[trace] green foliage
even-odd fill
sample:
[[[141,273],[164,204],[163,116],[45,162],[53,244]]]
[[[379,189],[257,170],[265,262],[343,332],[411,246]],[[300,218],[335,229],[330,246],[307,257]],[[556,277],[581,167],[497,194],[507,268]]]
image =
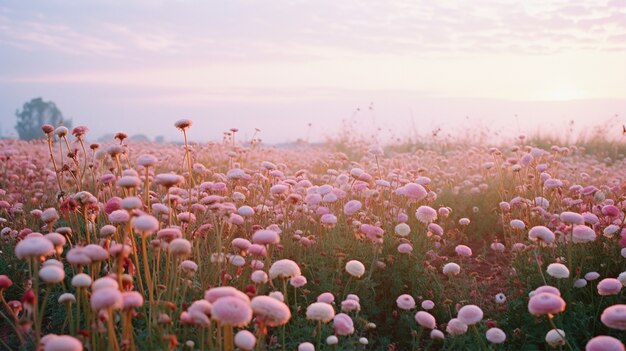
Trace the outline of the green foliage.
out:
[[[22,110],[17,110],[15,114],[17,121],[15,128],[21,140],[31,140],[40,138],[42,135],[41,126],[44,124],[49,124],[55,126],[63,125],[69,129],[72,127],[72,120],[65,120],[61,112],[53,101],[44,101],[40,96],[24,104]]]

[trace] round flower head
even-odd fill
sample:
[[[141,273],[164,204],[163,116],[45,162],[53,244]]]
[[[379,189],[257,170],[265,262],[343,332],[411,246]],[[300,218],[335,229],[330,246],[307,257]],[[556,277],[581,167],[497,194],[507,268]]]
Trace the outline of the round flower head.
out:
[[[60,126],[55,129],[55,134],[60,138],[67,136],[67,135],[69,132],[68,128],[64,126]]]
[[[108,216],[109,221],[114,225],[123,224],[127,223],[130,219],[130,215],[126,210],[120,209],[119,210],[115,210],[111,212]]]
[[[193,273],[197,272],[198,268],[198,264],[190,260],[184,260],[180,265],[181,270],[187,273],[193,274]]]
[[[162,174],[157,174],[155,178],[155,183],[165,187],[170,188],[174,186],[182,184],[184,181],[184,177],[181,176],[176,174],[168,173],[164,173]]]
[[[132,220],[132,225],[135,230],[143,235],[150,235],[154,233],[159,230],[159,221],[154,217],[150,215],[144,215],[137,217]]]
[[[589,272],[585,274],[584,278],[588,281],[592,281],[597,280],[600,276],[600,274],[596,272]]]
[[[244,351],[249,351],[253,350],[256,344],[256,338],[253,333],[247,330],[241,330],[235,335],[234,340],[235,346]]]
[[[552,330],[548,331],[545,337],[545,341],[552,347],[554,347],[561,346],[566,344],[565,336],[565,332],[563,330],[559,329],[550,329]]]
[[[421,307],[425,310],[430,310],[434,308],[435,306],[434,302],[431,300],[425,300],[421,303]]]
[[[383,237],[385,233],[383,229],[377,226],[372,225],[368,224],[362,224],[360,228],[360,231],[369,239],[374,243],[377,244],[382,244],[383,240]]]
[[[450,319],[445,330],[450,334],[454,336],[462,335],[466,333],[468,329],[468,327],[464,322],[459,319],[456,318]]]
[[[267,273],[261,270],[255,270],[251,275],[251,280],[256,284],[263,284],[267,282],[268,280],[268,278]]]
[[[416,322],[421,326],[425,328],[431,329],[435,329],[436,327],[436,320],[434,316],[427,312],[423,311],[418,311],[415,315],[414,317]]]
[[[172,241],[168,246],[168,250],[172,255],[182,257],[188,256],[191,252],[191,243],[187,240],[182,238],[178,238],[173,240]]]
[[[348,216],[352,215],[358,212],[362,207],[362,205],[360,201],[356,200],[349,200],[344,206],[344,214]]]
[[[156,165],[158,161],[158,160],[155,156],[147,154],[142,154],[144,155],[140,155],[137,159],[137,164],[144,167],[152,167]]]
[[[562,296],[561,295],[560,291],[556,288],[548,285],[544,285],[544,286],[539,287],[533,291],[529,294],[529,298],[539,293],[548,293],[553,294],[558,296]]]
[[[325,293],[320,294],[317,299],[317,302],[322,302],[330,304],[333,304],[335,299],[333,294],[329,292],[325,292]]]
[[[5,275],[0,275],[0,292],[4,289],[6,289],[12,286],[13,284],[12,280],[7,276]]]
[[[109,258],[109,252],[102,247],[98,245],[94,244],[89,244],[83,248],[83,253],[87,255],[93,263],[94,262],[98,262],[103,261]]]
[[[213,319],[219,322],[223,325],[229,325],[235,327],[244,327],[252,320],[252,309],[249,302],[237,297],[231,296],[218,298],[212,305],[211,314]]]
[[[407,197],[412,201],[420,201],[425,198],[426,198],[428,194],[426,190],[422,185],[413,183],[409,183],[396,190],[397,195],[402,195]]]
[[[287,323],[291,317],[291,313],[288,307],[285,303],[268,296],[256,296],[251,301],[251,307],[258,320],[270,327],[275,327],[283,325]]]
[[[407,294],[402,294],[404,295],[400,295],[396,300],[397,307],[403,310],[409,310],[415,308],[416,303],[415,302],[414,298],[412,296]]]
[[[309,342],[304,342],[300,344],[299,343],[297,351],[315,351],[315,348],[313,344]]]
[[[127,291],[122,293],[122,309],[126,310],[135,309],[140,307],[143,306],[144,301],[143,297],[139,292],[135,291]]]
[[[584,219],[582,215],[578,213],[566,211],[560,214],[560,220],[565,223],[570,224],[577,224],[581,225],[584,224]]]
[[[254,233],[252,237],[252,241],[253,243],[263,245],[276,244],[280,242],[280,237],[278,233],[274,231],[270,230],[259,230]]]
[[[328,213],[321,216],[320,221],[321,224],[327,227],[331,227],[332,228],[337,222],[337,218],[335,215]]]
[[[86,288],[90,286],[91,286],[92,281],[90,276],[84,273],[79,273],[73,277],[71,281],[72,286],[79,288]]]
[[[60,295],[58,299],[58,303],[60,304],[64,304],[69,303],[69,304],[77,302],[76,301],[76,299],[74,295],[70,293],[65,293],[61,295]]]
[[[516,219],[514,219],[510,221],[510,224],[511,228],[519,230],[522,230],[526,228],[525,224],[522,220]]]
[[[457,318],[469,326],[478,323],[483,317],[483,312],[478,306],[474,305],[466,305],[461,308],[458,312]]]
[[[335,315],[334,309],[330,304],[322,302],[315,302],[307,307],[306,315],[307,319],[311,320],[320,321],[326,323],[333,319]]]
[[[140,186],[141,184],[141,180],[139,177],[135,176],[124,176],[119,179],[118,178],[117,184],[119,187],[128,188],[136,188]]]
[[[597,286],[598,294],[604,296],[611,295],[615,295],[619,294],[623,286],[619,280],[614,278],[605,278],[599,282]]]
[[[398,236],[405,237],[409,235],[411,231],[411,229],[409,225],[405,223],[400,223],[396,225],[394,229],[395,232]]]
[[[67,335],[61,335],[59,336],[55,336],[46,341],[43,350],[46,351],[82,351],[83,347],[82,343],[77,339],[71,336]]]
[[[486,335],[487,340],[491,343],[496,344],[500,344],[505,342],[506,338],[506,334],[501,329],[497,328],[494,327],[487,330]]]
[[[126,210],[128,211],[132,211],[138,209],[139,209],[143,206],[141,198],[135,196],[131,196],[129,197],[125,197],[121,202],[121,207]],[[146,223],[142,225],[148,225],[150,224]]]
[[[54,132],[55,129],[54,126],[53,126],[49,124],[43,124],[41,127],[42,131],[46,134],[50,134]]]
[[[182,130],[185,130],[191,127],[193,122],[189,119],[180,119],[174,123],[175,127]]]
[[[569,270],[565,265],[558,263],[553,263],[549,265],[548,264],[547,270],[546,270],[549,275],[555,278],[559,279],[568,278],[570,274]]]
[[[206,291],[205,292],[204,299],[212,303],[216,302],[219,299],[225,297],[233,297],[241,299],[248,303],[250,299],[246,294],[231,286],[224,286],[212,288]]]
[[[617,304],[606,308],[603,312],[600,318],[603,324],[610,328],[626,331],[626,305],[622,304]]]
[[[347,313],[355,311],[357,312],[360,311],[360,304],[358,300],[347,299],[341,302],[341,308],[342,312],[346,312]]]
[[[365,266],[360,262],[356,260],[351,260],[346,263],[345,269],[347,273],[354,277],[359,278],[365,273]]]
[[[626,271],[623,271],[625,272],[620,273],[617,278],[622,284],[622,285],[626,286]]]
[[[459,274],[461,269],[459,265],[455,263],[451,262],[444,265],[442,270],[444,274],[450,276],[457,275]]]
[[[327,337],[326,341],[327,345],[334,345],[338,344],[339,339],[338,338],[338,337],[334,335],[331,335]]]
[[[544,226],[535,226],[529,230],[528,236],[531,241],[541,241],[547,244],[551,244],[555,239],[555,234],[551,230]]]
[[[52,232],[54,233],[49,233],[43,236],[48,240],[54,245],[56,253],[60,255],[63,251],[63,247],[65,246],[67,240],[66,239],[62,234],[56,233]]]
[[[587,280],[583,279],[578,279],[574,282],[573,286],[576,288],[582,288],[588,285]]]
[[[59,267],[55,265],[48,265],[41,268],[39,272],[39,276],[44,282],[52,284],[62,282],[65,277],[65,273],[64,269]]]
[[[432,208],[433,207],[423,205],[417,208],[415,215],[417,219],[417,220],[425,224],[427,224],[433,222],[437,219],[437,211]]]
[[[305,276],[297,276],[290,278],[290,285],[291,285],[296,288],[298,288],[303,286],[307,284],[307,280]]]
[[[413,248],[411,244],[407,243],[402,243],[397,247],[397,251],[402,254],[410,254],[413,250]]]
[[[566,304],[564,300],[559,296],[554,294],[542,292],[534,295],[530,298],[528,305],[528,309],[531,314],[539,316],[540,315],[555,314],[563,312],[565,310]]]
[[[472,249],[465,245],[457,245],[455,248],[455,252],[460,256],[468,257],[472,256]]]
[[[433,329],[432,331],[431,329],[430,336],[431,340],[438,340],[440,341],[445,339],[445,336],[442,331],[441,331],[437,329]]]
[[[618,217],[621,212],[621,210],[617,207],[614,205],[606,205],[602,207],[601,212],[603,215],[611,217]]]
[[[595,240],[597,235],[593,229],[587,226],[583,225],[575,225],[573,229],[572,238],[573,243],[582,243],[591,242]]]
[[[626,349],[624,345],[619,339],[609,336],[596,336],[587,343],[585,347],[585,351],[625,351]]]
[[[95,291],[106,288],[119,289],[118,281],[108,276],[105,276],[94,281],[94,282],[92,286],[92,291]]]
[[[59,217],[57,210],[53,207],[45,209],[41,214],[41,217],[40,217],[42,221],[48,224],[56,221],[60,218]]]
[[[354,325],[351,317],[344,313],[340,313],[335,315],[333,319],[333,327],[336,334],[341,336],[345,336],[350,335],[354,333]]]
[[[270,279],[274,279],[278,277],[284,279],[292,277],[302,275],[299,266],[294,261],[287,259],[282,259],[273,263],[269,270]]]
[[[443,228],[439,225],[435,223],[430,223],[427,227],[429,232],[435,235],[441,236],[445,233],[444,232]]]
[[[106,287],[94,291],[91,296],[90,303],[91,301],[91,306],[94,311],[99,311],[105,309],[119,309],[123,307],[123,300],[121,292],[116,288]]]
[[[49,256],[54,254],[55,250],[53,244],[42,236],[27,236],[26,238],[18,242],[14,250],[16,256],[21,259],[24,258],[38,258],[44,256]]]

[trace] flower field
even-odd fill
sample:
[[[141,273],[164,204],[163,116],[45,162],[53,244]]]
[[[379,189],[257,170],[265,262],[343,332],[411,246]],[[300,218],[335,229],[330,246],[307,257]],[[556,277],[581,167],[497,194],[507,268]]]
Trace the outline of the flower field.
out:
[[[122,132],[103,145],[86,142],[88,129],[42,126],[41,140],[33,141],[0,140],[0,350],[434,350],[626,350],[626,163],[623,155],[610,155],[576,146],[537,147],[522,136],[505,145],[432,144],[409,149],[352,141],[339,147],[331,143],[280,148],[264,146],[256,136],[241,141],[237,129],[229,130],[221,143],[190,143],[187,138],[194,135],[192,120],[180,120],[173,124],[185,139],[184,144],[134,143]]]

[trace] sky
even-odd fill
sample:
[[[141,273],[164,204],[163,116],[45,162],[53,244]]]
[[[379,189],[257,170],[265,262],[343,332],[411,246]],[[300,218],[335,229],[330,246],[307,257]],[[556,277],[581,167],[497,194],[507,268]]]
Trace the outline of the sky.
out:
[[[346,125],[395,137],[428,133],[435,129],[458,132],[470,128],[485,128],[504,133],[561,132],[571,120],[580,129],[614,122],[618,131],[626,115],[626,0],[551,1],[547,0],[509,1],[483,0],[468,1],[344,0],[201,1],[185,0],[53,0],[41,1],[7,0],[0,2],[0,134],[15,137],[15,111],[34,96],[55,102],[67,119],[90,128],[92,137],[120,131],[175,140],[182,137],[172,124],[183,117],[194,121],[190,137],[196,141],[219,140],[223,132],[236,126],[248,138],[259,127],[263,141],[274,143],[305,139],[316,142],[337,133]]]

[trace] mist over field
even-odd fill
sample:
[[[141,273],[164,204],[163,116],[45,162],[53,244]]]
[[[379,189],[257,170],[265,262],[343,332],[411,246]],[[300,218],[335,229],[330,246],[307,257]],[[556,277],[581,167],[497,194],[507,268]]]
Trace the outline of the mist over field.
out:
[[[626,0],[542,1],[332,1],[52,0],[48,1],[3,1],[0,5],[0,350],[39,351],[111,351],[412,350],[545,350],[626,351]]]

